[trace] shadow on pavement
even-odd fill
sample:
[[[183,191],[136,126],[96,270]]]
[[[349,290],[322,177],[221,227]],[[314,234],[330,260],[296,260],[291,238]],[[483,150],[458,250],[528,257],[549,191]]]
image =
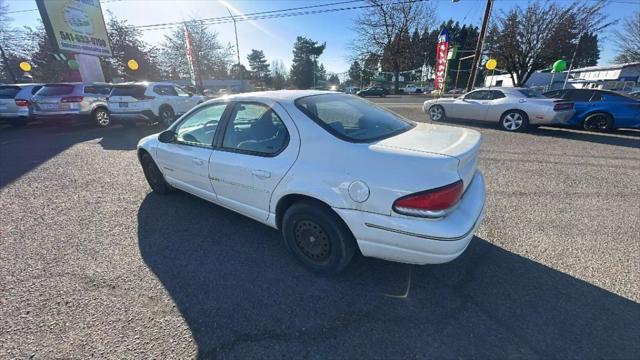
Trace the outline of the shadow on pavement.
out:
[[[159,131],[157,127],[141,126],[133,128],[124,128],[118,125],[104,129],[93,126],[93,124],[59,122],[61,123],[33,123],[24,128],[3,127],[0,131],[0,189],[76,144],[100,138],[99,143],[105,150],[134,150],[139,139],[145,136]]]
[[[360,257],[339,277],[323,278],[304,271],[285,250],[279,232],[227,210],[178,191],[169,196],[148,195],[140,206],[138,217],[139,248],[144,261],[166,288],[189,327],[197,344],[200,358],[229,357],[245,358],[304,357],[331,358],[515,358],[635,358],[640,352],[640,305],[624,298],[476,238],[462,257],[449,264],[429,266],[413,266]]]

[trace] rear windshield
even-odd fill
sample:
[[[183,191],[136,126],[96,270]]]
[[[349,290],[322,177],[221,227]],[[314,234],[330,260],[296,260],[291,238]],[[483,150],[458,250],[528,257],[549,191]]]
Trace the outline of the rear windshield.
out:
[[[20,87],[14,86],[0,86],[0,99],[13,99],[18,92],[20,91]]]
[[[71,94],[73,92],[74,86],[72,85],[45,85],[38,93],[39,96],[48,96],[67,95]]]
[[[527,98],[544,98],[544,96],[537,92],[537,91],[529,89],[519,89],[518,91]]]
[[[136,85],[129,86],[120,86],[114,87],[110,95],[111,96],[128,96],[133,97],[137,99],[143,98],[146,90],[146,86]]]
[[[376,106],[372,103],[354,96],[341,94],[323,94],[304,97],[296,100],[295,104],[304,113],[330,133],[341,139],[353,142],[368,142],[387,138],[406,131],[414,127],[413,123],[393,113]]]

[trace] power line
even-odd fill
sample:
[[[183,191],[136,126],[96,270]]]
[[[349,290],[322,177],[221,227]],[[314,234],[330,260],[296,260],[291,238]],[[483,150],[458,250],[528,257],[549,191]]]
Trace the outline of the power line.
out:
[[[241,21],[260,20],[289,17],[300,16],[351,10],[355,10],[373,7],[378,5],[364,5],[325,9],[321,9],[301,11],[296,10],[324,7],[329,7],[348,3],[361,2],[364,0],[351,0],[327,4],[316,5],[294,8],[283,9],[245,14],[236,16],[236,21]],[[230,16],[222,16],[220,17],[207,18],[154,24],[138,25],[134,27],[144,31],[149,30],[160,30],[170,28],[181,25],[185,23],[199,23],[209,25],[228,23],[234,22]],[[386,3],[385,5],[396,5],[401,4],[422,2],[427,0],[405,0]]]
[[[21,10],[9,11],[4,14],[7,14],[22,13],[29,12],[33,12],[38,11],[37,7],[36,9],[29,9]],[[101,4],[106,3],[118,2],[123,1],[127,1],[125,0],[104,0],[100,1]]]

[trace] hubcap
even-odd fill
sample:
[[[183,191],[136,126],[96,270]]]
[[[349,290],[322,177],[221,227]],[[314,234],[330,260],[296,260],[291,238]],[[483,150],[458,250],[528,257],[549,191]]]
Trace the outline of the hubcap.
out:
[[[305,256],[314,261],[320,262],[329,258],[331,250],[331,244],[328,236],[324,230],[319,225],[312,221],[306,220],[302,220],[295,225],[295,241],[297,246]]]
[[[517,113],[509,113],[509,114],[505,116],[504,123],[504,127],[508,130],[516,130],[521,127],[523,122],[523,118],[521,114]]]
[[[432,107],[430,110],[430,116],[432,120],[437,121],[441,119],[442,115],[442,109],[439,107]]]
[[[107,112],[105,111],[98,111],[96,114],[96,119],[99,125],[104,126],[110,125],[109,124],[109,116]]]

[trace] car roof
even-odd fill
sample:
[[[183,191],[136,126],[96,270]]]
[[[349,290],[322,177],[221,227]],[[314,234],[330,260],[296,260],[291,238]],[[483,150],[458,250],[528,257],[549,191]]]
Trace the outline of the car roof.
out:
[[[278,90],[274,91],[267,91],[243,93],[226,96],[220,99],[235,101],[269,100],[274,100],[280,102],[292,102],[300,98],[308,96],[328,94],[342,94],[334,91],[318,90]],[[343,94],[344,96],[348,96],[350,95]]]

